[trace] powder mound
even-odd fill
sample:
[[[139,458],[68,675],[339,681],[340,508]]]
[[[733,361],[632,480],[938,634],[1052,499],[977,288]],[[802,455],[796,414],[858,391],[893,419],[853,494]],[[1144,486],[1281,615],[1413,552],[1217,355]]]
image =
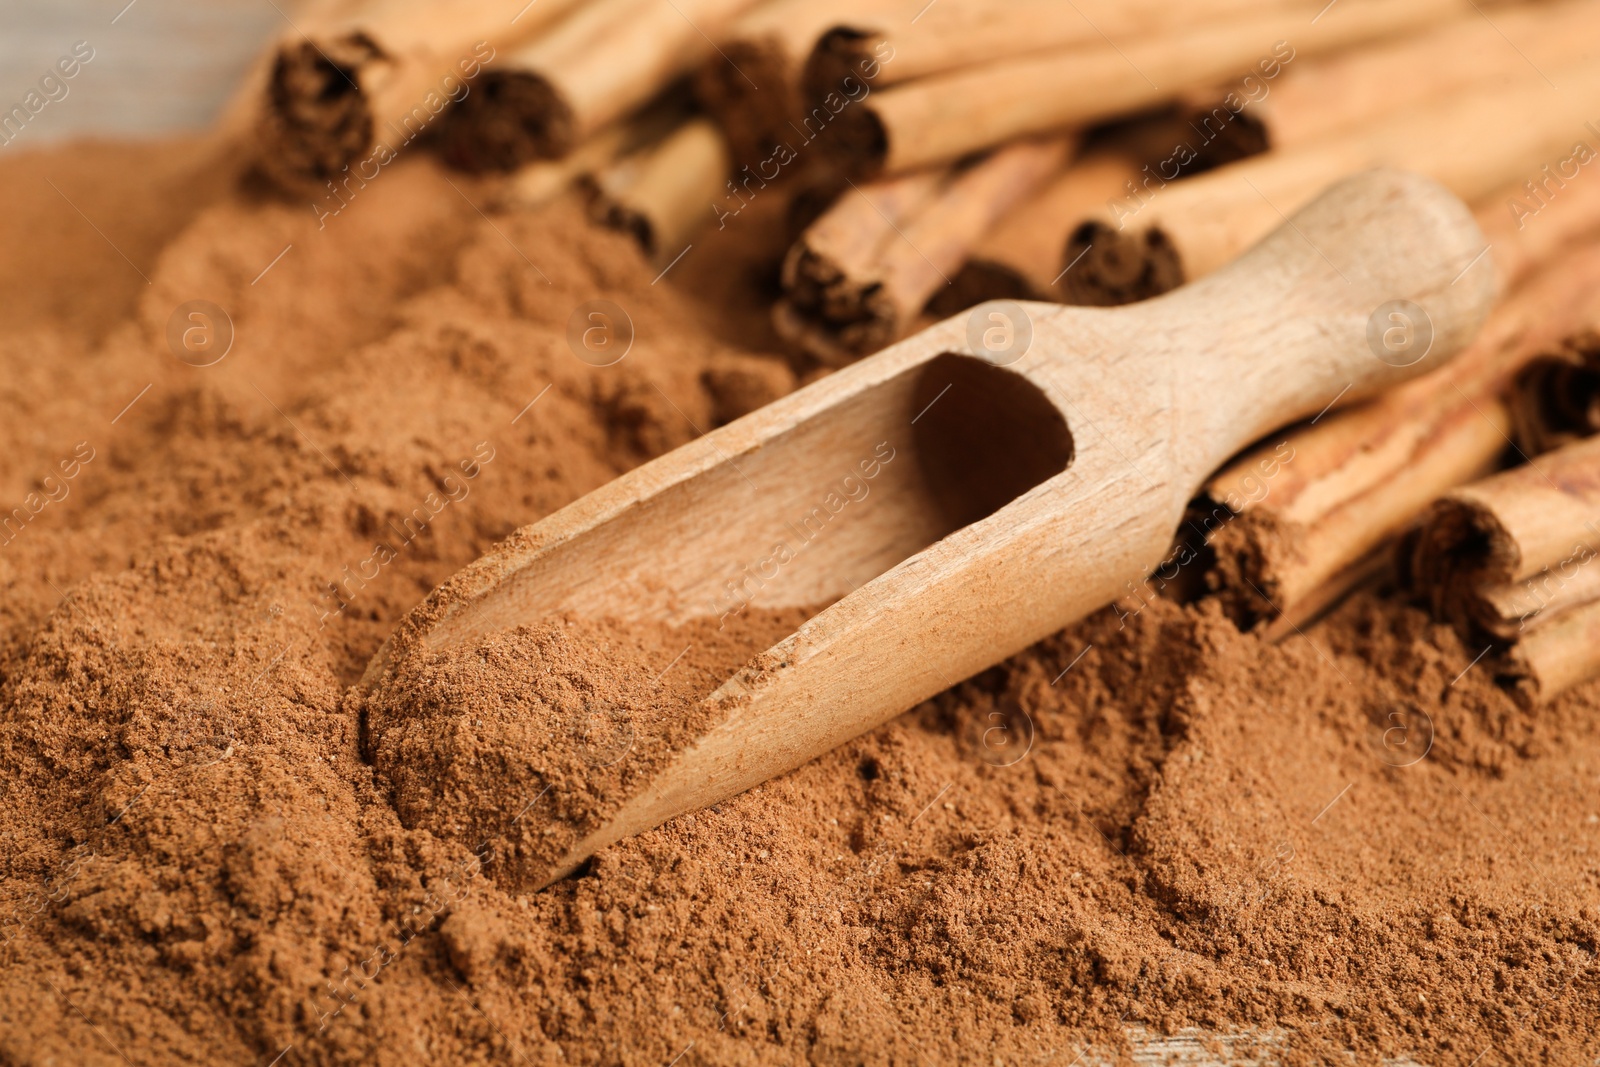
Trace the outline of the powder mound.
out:
[[[367,746],[378,772],[387,777],[402,824],[469,847],[493,876],[509,887],[536,888],[573,846],[643,788],[676,755],[715,724],[715,709],[701,701],[754,655],[798,628],[808,613],[794,610],[750,613],[725,621],[695,620],[682,627],[558,616],[487,636],[468,645],[436,652],[418,648],[405,654],[366,703]]]

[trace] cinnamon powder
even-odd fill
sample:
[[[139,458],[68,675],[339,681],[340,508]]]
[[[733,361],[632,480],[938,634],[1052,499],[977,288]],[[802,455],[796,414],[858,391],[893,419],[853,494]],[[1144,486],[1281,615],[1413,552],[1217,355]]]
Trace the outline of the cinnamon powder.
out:
[[[808,613],[791,611],[749,610],[722,620],[704,618],[679,627],[557,617],[440,653],[416,648],[400,660],[362,703],[368,750],[381,783],[389,788],[402,825],[467,847],[508,890],[536,890],[577,842],[596,829],[716,722],[703,700],[748,660],[797,629]]]
[[[1073,1063],[1144,1057],[1160,1035],[1194,1035],[1217,1054],[1303,1063],[1407,1057],[1426,1064],[1592,1063],[1600,908],[1600,687],[1590,685],[1530,714],[1497,690],[1454,636],[1391,596],[1362,595],[1281,648],[1239,633],[1215,605],[1129,604],[1070,629],[787,776],[600,852],[580,874],[535,893],[518,888],[515,848],[475,851],[515,810],[557,736],[598,765],[634,734],[676,743],[671,714],[745,653],[664,668],[684,635],[555,619],[416,666],[416,687],[364,712],[350,689],[387,633],[426,592],[505,535],[794,382],[779,359],[739,348],[751,308],[704,306],[654,273],[623,237],[590,230],[573,204],[480,219],[487,190],[402,159],[321,230],[312,212],[235,190],[202,198],[209,174],[171,180],[172,156],[161,145],[119,155],[118,180],[151,191],[138,216],[168,226],[124,247],[149,285],[36,188],[42,173],[70,190],[111,189],[99,150],[72,148],[0,163],[5,200],[38,205],[4,217],[8,315],[0,330],[0,514],[29,513],[0,539],[0,1061],[7,1063]],[[563,340],[572,307],[599,297],[625,307],[637,331],[628,359],[603,369],[576,359]],[[163,337],[174,307],[200,298],[231,314],[236,347],[206,369],[178,362]],[[772,253],[733,227],[683,277],[758,271]],[[36,514],[24,503],[83,441],[95,454]],[[111,192],[79,206],[113,239],[135,223]],[[64,233],[45,294],[26,265]]]

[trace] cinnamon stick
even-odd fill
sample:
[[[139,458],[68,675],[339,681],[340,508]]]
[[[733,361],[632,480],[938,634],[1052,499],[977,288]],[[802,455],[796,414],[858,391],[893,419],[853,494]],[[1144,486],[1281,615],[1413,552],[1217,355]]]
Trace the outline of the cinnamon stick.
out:
[[[535,161],[518,168],[510,177],[501,199],[504,206],[526,210],[542,207],[573,186],[592,180],[593,176],[614,163],[625,153],[629,140],[626,124],[618,123],[609,126],[560,159]]]
[[[660,143],[692,117],[691,103],[686,94],[668,94],[624,119],[608,125],[560,159],[535,161],[524,165],[511,174],[498,198],[503,206],[528,210],[545,205],[571,186],[582,185],[593,197],[596,187],[596,176],[614,166],[621,160]]]
[[[447,155],[455,164],[470,169],[511,169],[535,158],[560,158],[600,130],[650,99],[715,52],[714,42],[752,0],[593,0],[525,46],[504,56],[485,77],[483,90],[462,100],[444,131]]]
[[[1497,678],[1510,687],[1518,702],[1529,708],[1550,700],[1600,673],[1600,601],[1568,611],[1526,634],[1495,660]]]
[[[912,175],[851,190],[803,234],[787,255],[782,270],[784,296],[774,310],[774,323],[781,336],[823,364],[837,367],[886,345],[904,333],[931,296],[961,264],[971,248],[1007,209],[1032,191],[1063,165],[1071,147],[1068,140],[1021,141],[967,166]]]
[[[1592,158],[1600,148],[1600,129],[1591,119],[1591,102],[1600,96],[1600,61],[1548,71],[1564,89],[1555,93],[1543,74],[1531,70],[1513,82],[1496,81],[1299,148],[1275,151],[1172,184],[1147,176],[1138,186],[1075,229],[1063,254],[1068,261],[1085,253],[1083,267],[1072,279],[1078,287],[1093,282],[1123,300],[1147,296],[1147,292],[1118,293],[1115,283],[1102,280],[1101,259],[1110,262],[1103,275],[1126,274],[1138,278],[1158,273],[1193,281],[1232,259],[1335,179],[1375,165],[1401,166],[1433,176],[1470,201],[1531,175],[1541,177],[1540,165],[1572,166],[1575,157]],[[1067,286],[1068,302],[1102,302],[1096,290]],[[1128,260],[1144,264],[1144,270],[1128,270]],[[1574,186],[1585,177],[1575,170]]]
[[[1019,42],[1014,56],[873,91],[840,112],[835,135],[824,146],[843,168],[858,176],[891,173],[944,162],[1018,137],[1087,124],[1147,109],[1190,89],[1215,84],[1250,68],[1269,80],[1295,59],[1428,25],[1467,9],[1471,0],[1339,0],[1313,22],[1314,14],[1304,9],[1277,10],[1113,43],[1109,40],[1040,52],[1026,52]],[[901,61],[898,54],[881,62],[886,70]]]
[[[1384,416],[1406,420],[1391,433],[1365,425],[1374,452],[1355,451],[1334,464],[1331,455],[1348,442],[1311,437],[1288,443],[1291,459],[1329,467],[1296,499],[1284,494],[1275,504],[1248,510],[1213,533],[1209,542],[1217,561],[1207,576],[1225,611],[1245,629],[1284,615],[1297,619],[1323,586],[1412,521],[1442,491],[1492,471],[1505,447],[1510,417],[1492,395],[1463,400],[1443,388],[1406,406],[1385,405]],[[1204,499],[1224,508],[1228,498],[1210,489]]]
[[[1198,114],[1187,96],[1175,104],[1131,120],[1124,120],[1099,127],[1091,139],[1091,145],[1119,151],[1143,167],[1158,168],[1175,178],[1190,176],[1258,155],[1268,150],[1264,131],[1247,121],[1248,111],[1224,129],[1206,124],[1207,116]],[[1234,96],[1242,99],[1260,79],[1250,75],[1207,90],[1199,99],[1210,101]],[[1204,130],[1206,137],[1196,138],[1197,130]],[[1180,145],[1190,150],[1180,152]]]
[[[1412,548],[1411,577],[1437,617],[1454,625],[1467,642],[1510,641],[1568,611],[1600,600],[1600,566],[1589,566],[1600,553],[1600,438],[1581,441],[1445,495],[1428,510]]]
[[[1567,338],[1556,350],[1533,361],[1520,374],[1512,392],[1511,405],[1517,440],[1528,454],[1543,453],[1600,433],[1600,332],[1588,330]]]
[[[1036,194],[1012,209],[979,243],[952,282],[936,296],[928,309],[938,315],[949,315],[989,299],[1058,300],[1058,283],[1078,266],[1073,261],[1061,262],[1060,251],[1068,234],[1085,216],[1098,210],[1139,179],[1142,167],[1168,158],[1188,127],[1188,117],[1182,110],[1168,109],[1151,115],[1101,128],[1092,135],[1079,160]],[[1248,137],[1216,138],[1204,150],[1187,159],[1178,172],[1184,175],[1195,174],[1264,150],[1264,142],[1252,142]],[[1142,283],[1154,294],[1175,285],[1176,278],[1153,278]],[[1135,279],[1122,278],[1120,286],[1138,285]],[[1103,272],[1110,264],[1100,263]]]
[[[258,163],[263,173],[285,189],[300,192],[339,182],[353,172],[365,181],[413,141],[435,130],[448,105],[481,94],[484,70],[504,49],[523,40],[577,5],[578,0],[542,0],[518,16],[517,6],[505,0],[384,0],[359,7],[355,14],[307,27],[304,37],[297,32],[277,47],[267,79],[266,98],[257,123]]]
[[[1577,239],[1600,229],[1600,171],[1584,169],[1564,180],[1547,161],[1538,171],[1517,179],[1477,203],[1474,215],[1494,250],[1496,265],[1507,280],[1526,277],[1557,252]]]
[[[1509,446],[1510,414],[1500,393],[1521,365],[1600,312],[1600,246],[1585,245],[1560,254],[1532,274],[1494,310],[1476,342],[1452,363],[1369,402],[1325,414],[1310,425],[1269,440],[1237,458],[1211,479],[1191,515],[1194,532],[1205,538],[1216,557],[1206,581],[1229,614],[1246,627],[1283,615],[1294,617],[1317,599],[1319,590],[1412,522],[1439,495],[1489,472]]]
[[[718,198],[731,165],[727,142],[718,126],[706,117],[689,119],[655,143],[613,163],[594,175],[595,197],[591,211],[600,222],[633,234],[648,255],[660,262],[678,257],[690,237],[713,218],[712,203]]]
[[[998,5],[991,0],[942,0],[919,10],[917,5],[843,11],[826,33],[814,38],[815,47],[805,62],[804,81],[812,99],[841,89],[845,78],[859,77],[863,68],[880,63],[883,71],[875,78],[878,88],[1006,59],[1023,54],[1146,36],[1271,9],[1300,10],[1308,22],[1319,8],[1306,0],[1110,0],[1066,4],[1055,0],[1013,0]]]
[[[975,247],[948,287],[940,291],[931,309],[940,314],[951,314],[990,299],[1037,300],[1051,299],[1064,268],[1059,259],[1063,233],[1087,211],[1095,209],[1120,192],[1138,173],[1138,166],[1121,152],[1104,150],[1082,157],[1038,191],[1012,209]]]
[[[1273,81],[1254,79],[1203,101],[1192,110],[1193,139],[1206,142],[1247,123],[1269,148],[1290,148],[1305,145],[1395,111],[1499,79],[1518,80],[1535,71],[1577,64],[1595,55],[1595,41],[1600,40],[1600,6],[1588,0],[1563,0],[1499,11],[1491,20],[1471,8],[1444,24],[1398,40],[1374,42],[1346,52],[1292,63]]]
[[[904,9],[903,0],[768,0],[739,17],[731,26],[718,54],[707,59],[695,74],[695,94],[705,108],[723,127],[737,160],[753,166],[779,146],[806,137],[796,133],[809,100],[802,83],[805,60],[824,31],[847,17],[868,15],[892,6]]]

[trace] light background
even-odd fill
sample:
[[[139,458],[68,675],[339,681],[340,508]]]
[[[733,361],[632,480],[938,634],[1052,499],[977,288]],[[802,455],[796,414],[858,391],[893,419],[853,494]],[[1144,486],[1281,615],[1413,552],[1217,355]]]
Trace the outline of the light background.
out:
[[[0,147],[0,153],[15,152],[29,145],[84,135],[145,136],[204,128],[214,117],[267,41],[290,28],[285,12],[294,13],[286,0],[132,0],[23,0],[0,0],[0,113],[16,105],[76,42],[88,41],[96,55],[69,84],[66,98],[50,102],[14,141]]]

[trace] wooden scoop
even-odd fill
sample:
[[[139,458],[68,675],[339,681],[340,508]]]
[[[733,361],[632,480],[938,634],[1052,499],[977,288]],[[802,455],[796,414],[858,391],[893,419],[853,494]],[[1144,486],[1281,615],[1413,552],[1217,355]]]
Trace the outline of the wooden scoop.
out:
[[[1164,559],[1189,497],[1225,458],[1275,428],[1437,367],[1472,338],[1490,307],[1495,286],[1484,239],[1467,208],[1431,179],[1377,170],[1337,184],[1228,269],[1158,299],[1116,309],[990,303],[939,324],[639,468],[516,534],[447,581],[404,621],[368,668],[365,685],[379,684],[397,647],[451,648],[556,613],[673,623],[738,610],[747,600],[765,608],[832,604],[754,660],[709,696],[715,723],[548,873],[553,882],[606,845],[747,789],[831,749],[1110,602]]]

